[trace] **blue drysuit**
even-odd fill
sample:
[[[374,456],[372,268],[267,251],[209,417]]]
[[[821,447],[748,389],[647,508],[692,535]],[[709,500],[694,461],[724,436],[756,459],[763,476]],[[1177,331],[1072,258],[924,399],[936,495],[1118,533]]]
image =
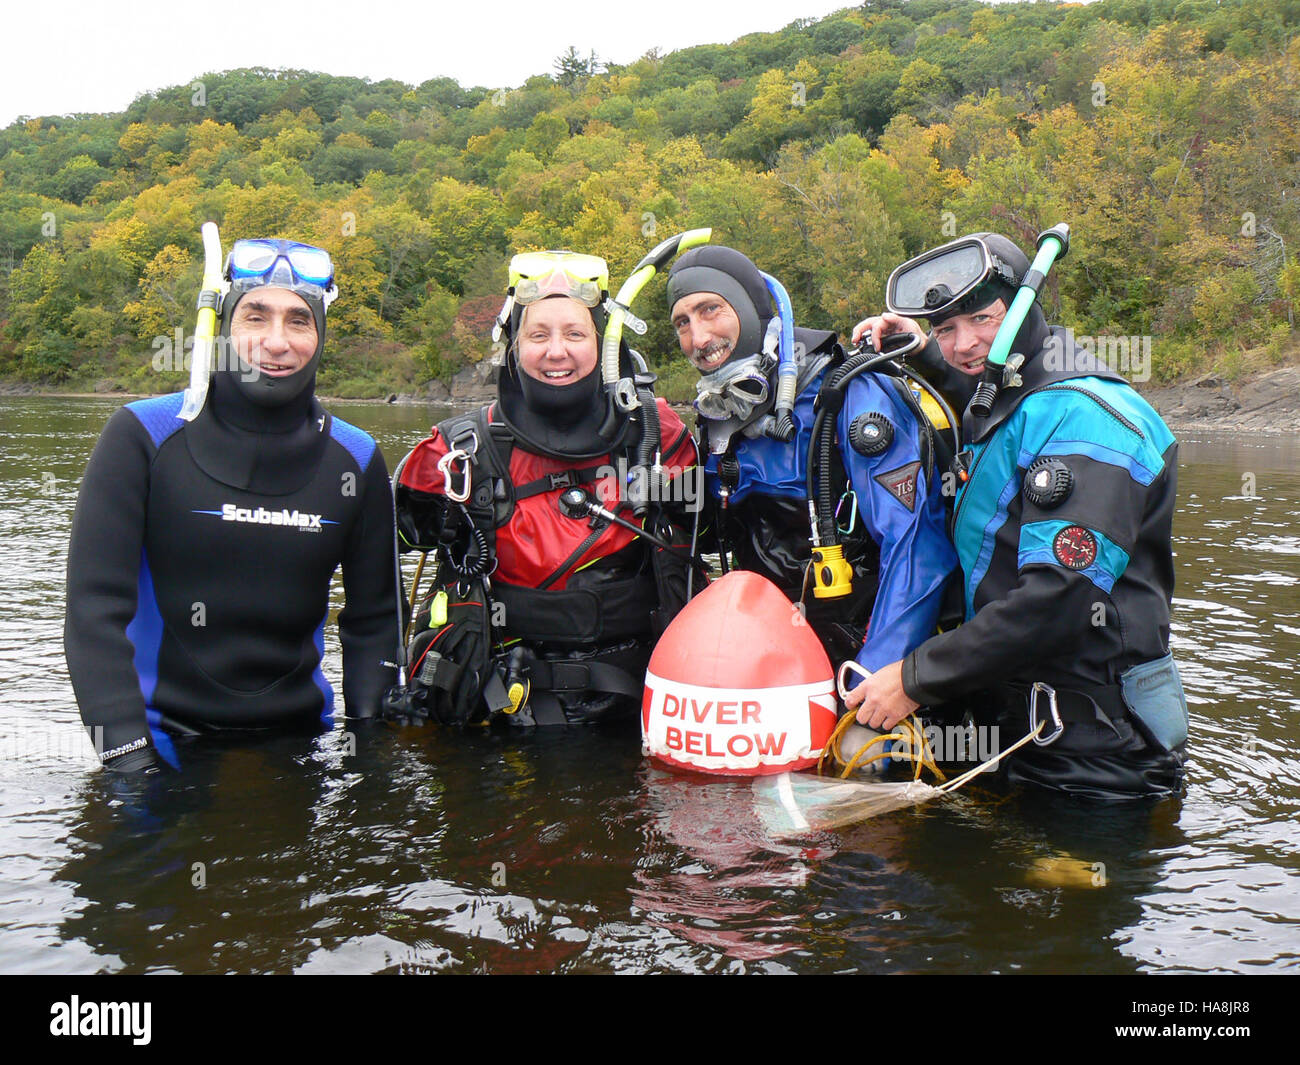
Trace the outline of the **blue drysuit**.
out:
[[[841,599],[815,600],[807,567],[811,553],[806,478],[814,399],[829,369],[824,368],[798,395],[793,414],[797,435],[789,445],[767,437],[736,437],[733,447],[740,474],[722,512],[722,535],[741,568],[759,572],[773,580],[794,601],[803,600],[809,622],[822,640],[835,667],[850,656],[871,672],[902,658],[936,632],[946,586],[958,563],[946,530],[940,476],[922,450],[919,416],[892,379],[864,373],[849,381],[836,425],[836,452],[844,474],[834,481],[841,529],[852,528],[843,538],[846,559],[854,566],[853,595]],[[849,444],[849,427],[860,414],[876,412],[888,420],[890,441],[877,455],[862,455]],[[715,499],[720,496],[719,455],[710,455],[706,467],[708,491]]]

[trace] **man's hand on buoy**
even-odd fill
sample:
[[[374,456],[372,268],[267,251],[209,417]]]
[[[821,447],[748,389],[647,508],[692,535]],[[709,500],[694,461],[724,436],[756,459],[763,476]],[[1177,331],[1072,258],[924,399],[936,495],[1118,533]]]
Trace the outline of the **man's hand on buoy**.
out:
[[[890,312],[886,312],[879,315],[867,318],[857,324],[852,331],[852,342],[859,345],[869,333],[874,350],[880,351],[883,336],[895,333],[912,333],[923,338],[927,335],[915,321]]]
[[[851,709],[857,708],[856,719],[860,724],[886,733],[921,705],[906,696],[902,682],[902,662],[898,661],[880,669],[847,694],[845,704]]]

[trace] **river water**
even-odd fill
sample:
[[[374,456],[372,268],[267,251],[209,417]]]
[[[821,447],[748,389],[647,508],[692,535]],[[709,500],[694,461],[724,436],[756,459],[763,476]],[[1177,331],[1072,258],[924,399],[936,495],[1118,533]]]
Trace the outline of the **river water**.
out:
[[[679,776],[645,762],[635,730],[555,730],[524,737],[382,726],[193,748],[185,774],[126,783],[98,770],[77,714],[63,659],[61,636],[67,539],[80,474],[115,401],[0,397],[0,570],[6,590],[0,629],[0,972],[978,972],[1275,972],[1300,970],[1300,444],[1286,437],[1182,433],[1174,640],[1193,714],[1186,794],[1162,802],[1106,806],[985,785],[843,829],[784,840],[770,839],[755,813],[748,782]],[[438,415],[425,409],[338,404],[334,409],[377,436],[391,467]],[[328,630],[325,669],[338,686],[341,665],[336,633]]]

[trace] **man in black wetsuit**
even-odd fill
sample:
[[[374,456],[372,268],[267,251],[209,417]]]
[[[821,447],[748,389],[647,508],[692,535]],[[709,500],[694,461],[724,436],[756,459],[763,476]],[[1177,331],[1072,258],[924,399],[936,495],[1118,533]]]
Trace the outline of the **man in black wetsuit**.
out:
[[[220,303],[220,357],[203,406],[193,420],[181,419],[182,393],[133,402],[111,417],[88,464],[73,521],[69,558],[65,650],[80,713],[107,768],[126,771],[154,770],[162,760],[178,768],[173,737],[226,729],[320,727],[332,721],[335,693],[320,668],[331,577],[341,563],[347,604],[338,617],[344,660],[343,694],[349,717],[373,717],[395,675],[390,664],[398,643],[391,494],[384,459],[369,435],[325,412],[313,395],[324,340],[326,307],[337,293],[327,252],[278,239],[236,242],[225,267],[229,289]]]

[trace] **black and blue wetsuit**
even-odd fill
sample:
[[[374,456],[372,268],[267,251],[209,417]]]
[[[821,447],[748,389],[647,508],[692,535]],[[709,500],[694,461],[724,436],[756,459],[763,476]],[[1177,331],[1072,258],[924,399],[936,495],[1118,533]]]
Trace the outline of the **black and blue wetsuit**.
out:
[[[193,423],[179,420],[180,394],[130,403],[109,420],[86,470],[73,523],[68,569],[67,660],[81,714],[106,763],[128,754],[138,769],[155,753],[175,764],[170,732],[320,725],[333,719],[334,691],[320,668],[331,577],[341,563],[347,602],[338,619],[344,659],[343,695],[349,717],[374,716],[395,674],[390,665],[398,640],[395,609],[391,494],[383,456],[368,434],[326,413],[309,393],[285,407],[259,408],[247,402],[217,374],[207,405]]]

